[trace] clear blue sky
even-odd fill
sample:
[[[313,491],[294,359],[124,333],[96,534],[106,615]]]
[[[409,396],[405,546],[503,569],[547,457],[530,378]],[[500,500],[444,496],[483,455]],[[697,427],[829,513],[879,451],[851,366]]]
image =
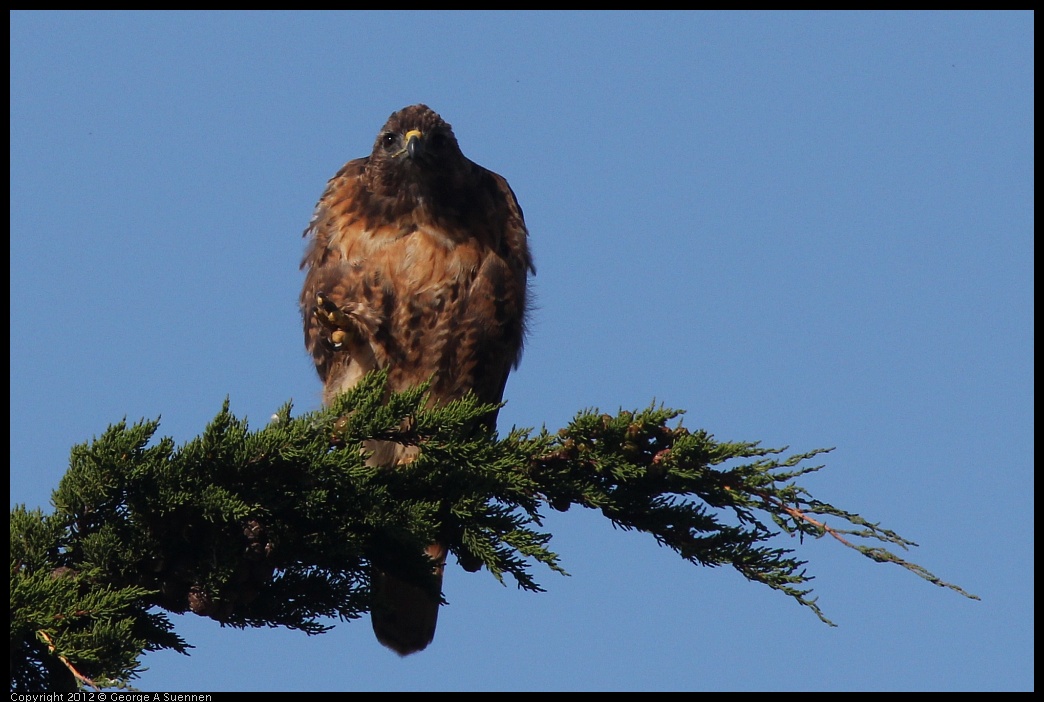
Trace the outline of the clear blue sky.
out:
[[[45,507],[67,465],[68,451],[122,418],[162,418],[160,432],[182,442],[198,434],[229,395],[233,411],[259,426],[288,398],[302,411],[318,408],[320,386],[303,347],[296,304],[303,231],[326,181],[346,160],[367,154],[386,116],[409,103],[426,102],[453,124],[465,155],[508,178],[524,209],[538,268],[532,333],[521,367],[508,383],[501,425],[562,427],[580,408],[641,408],[655,400],[687,411],[685,424],[727,438],[803,450],[836,445],[825,470],[804,482],[814,495],[890,527],[921,544],[908,557],[983,598],[972,602],[894,566],[875,564],[827,539],[795,546],[809,563],[820,605],[840,627],[828,628],[806,609],[730,570],[695,568],[641,534],[618,532],[594,512],[550,513],[547,523],[570,578],[536,570],[548,593],[531,594],[500,586],[488,573],[448,572],[437,638],[427,652],[402,660],[376,643],[366,618],[317,637],[279,630],[230,630],[189,614],[173,620],[195,649],[189,658],[169,651],[145,656],[144,690],[1029,690],[1033,678],[1033,15],[1026,13],[724,13],[13,13],[11,17],[11,502]]]

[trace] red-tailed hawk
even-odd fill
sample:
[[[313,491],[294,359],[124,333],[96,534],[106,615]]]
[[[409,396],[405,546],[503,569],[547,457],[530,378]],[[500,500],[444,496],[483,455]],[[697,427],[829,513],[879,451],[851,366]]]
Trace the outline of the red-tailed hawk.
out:
[[[425,105],[412,105],[393,114],[381,130],[369,156],[348,162],[328,183],[305,235],[311,238],[301,267],[307,271],[300,300],[306,343],[323,384],[326,404],[373,369],[387,369],[390,390],[401,391],[431,379],[430,401],[437,404],[459,399],[472,390],[483,403],[500,402],[508,375],[519,359],[523,345],[528,275],[534,272],[522,211],[506,179],[472,162],[462,154],[450,125]],[[439,603],[428,591],[376,569],[373,575],[372,624],[379,641],[403,656],[424,649],[434,637]],[[389,467],[411,461],[417,450],[387,443],[375,446],[370,462]],[[426,549],[440,584],[447,548],[437,542]]]

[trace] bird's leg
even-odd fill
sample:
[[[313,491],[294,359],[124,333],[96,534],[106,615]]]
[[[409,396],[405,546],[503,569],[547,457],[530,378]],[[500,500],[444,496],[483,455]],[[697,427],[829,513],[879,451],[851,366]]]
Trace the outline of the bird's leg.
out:
[[[312,310],[316,320],[331,333],[325,340],[335,349],[339,349],[346,345],[355,346],[361,344],[366,336],[371,334],[375,325],[366,319],[359,304],[352,302],[339,307],[321,291],[315,294],[315,306]]]

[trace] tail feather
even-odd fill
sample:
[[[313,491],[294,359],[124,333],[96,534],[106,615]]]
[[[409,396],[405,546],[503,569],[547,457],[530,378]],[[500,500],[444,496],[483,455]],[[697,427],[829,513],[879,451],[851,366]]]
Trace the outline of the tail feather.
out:
[[[372,592],[371,621],[376,637],[383,645],[404,656],[423,650],[430,644],[434,637],[440,603],[438,596],[422,586],[410,583],[401,578],[383,571],[375,567],[372,576]],[[440,591],[446,555],[446,549],[439,544],[433,544],[425,550],[434,563],[434,572]]]

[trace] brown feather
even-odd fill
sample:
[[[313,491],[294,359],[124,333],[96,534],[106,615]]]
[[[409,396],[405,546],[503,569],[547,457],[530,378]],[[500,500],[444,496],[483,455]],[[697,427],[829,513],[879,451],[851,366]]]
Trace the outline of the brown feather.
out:
[[[430,403],[439,404],[458,399],[472,391],[482,402],[500,402],[508,375],[520,358],[524,338],[528,275],[534,273],[522,211],[505,179],[464,157],[450,126],[425,105],[415,105],[393,113],[379,134],[370,156],[350,161],[330,180],[306,232],[309,242],[302,266],[306,274],[300,301],[306,342],[324,386],[324,401],[328,404],[372,369],[387,369],[390,389],[399,392],[431,379]],[[403,655],[424,649],[434,636],[439,603],[426,589],[374,569],[372,622],[379,641]],[[332,342],[330,329],[315,313],[320,295],[350,320],[350,329],[340,344]],[[371,463],[391,467],[413,459],[414,452],[393,444],[372,447]],[[426,550],[441,583],[446,547],[435,543]],[[421,132],[420,141],[409,146],[405,135],[413,130]]]

